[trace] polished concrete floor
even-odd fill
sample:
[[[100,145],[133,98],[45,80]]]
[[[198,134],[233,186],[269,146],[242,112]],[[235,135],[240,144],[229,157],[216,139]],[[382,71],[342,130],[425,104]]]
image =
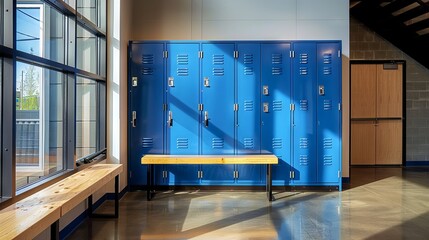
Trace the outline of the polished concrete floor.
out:
[[[231,191],[212,191],[166,192],[158,194],[153,201],[147,202],[145,192],[131,192],[126,194],[120,202],[120,219],[87,219],[68,239],[375,239],[429,239],[429,168],[351,168],[351,182],[344,191],[320,192],[297,191],[291,192],[277,192],[275,196],[277,200],[271,203],[267,201],[265,193],[261,192]],[[112,210],[112,205],[105,202],[99,211]]]

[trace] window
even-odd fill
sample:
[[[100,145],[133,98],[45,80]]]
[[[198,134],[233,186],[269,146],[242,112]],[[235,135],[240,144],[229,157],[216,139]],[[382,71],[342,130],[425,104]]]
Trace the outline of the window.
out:
[[[104,31],[106,22],[105,0],[78,0],[53,1],[37,0],[0,0],[0,100],[1,114],[0,123],[2,135],[0,145],[4,150],[0,156],[0,197],[14,197],[63,173],[76,167],[75,160],[105,149],[105,135],[106,91],[105,84],[106,68],[106,35]]]
[[[97,100],[98,98],[97,82],[96,81],[80,77],[77,78],[76,99],[76,155],[77,159],[93,153],[97,151],[97,136],[98,132],[97,130],[98,108]]]
[[[61,63],[65,63],[65,38],[64,27],[65,17],[59,12],[45,4],[35,1],[30,4],[26,3],[19,3],[22,1],[18,1],[16,13],[17,20],[16,41],[18,50],[55,61]]]
[[[16,101],[16,186],[19,188],[64,169],[63,144],[64,129],[63,112],[65,84],[64,83],[64,77],[62,73],[27,64],[21,62],[17,62]]]
[[[97,41],[97,37],[93,34],[82,27],[78,25],[77,30],[77,68],[96,74],[98,73],[97,68],[97,62],[98,54],[97,45],[98,47]]]

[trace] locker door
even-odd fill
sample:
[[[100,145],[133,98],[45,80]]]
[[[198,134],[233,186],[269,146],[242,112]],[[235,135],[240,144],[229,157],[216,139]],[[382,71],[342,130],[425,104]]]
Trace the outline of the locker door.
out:
[[[199,153],[199,118],[200,114],[198,109],[199,99],[199,58],[198,54],[199,50],[199,43],[174,43],[172,44],[167,44],[167,53],[168,51],[167,66],[166,84],[167,92],[167,104],[168,108],[166,114],[167,123],[166,148],[166,152],[173,155],[188,154],[195,155]],[[168,177],[168,181],[170,185],[183,184],[197,184],[199,181],[197,177],[198,165],[167,165]]]
[[[238,57],[236,71],[237,80],[236,84],[237,94],[236,96],[238,105],[236,125],[237,135],[236,142],[237,154],[260,154],[260,139],[261,135],[260,120],[260,79],[260,43],[237,43]],[[248,185],[263,184],[264,177],[261,165],[237,165],[238,176],[237,181],[238,184]]]
[[[317,135],[316,118],[316,92],[317,76],[316,67],[316,43],[312,42],[302,42],[293,44],[295,55],[293,59],[293,101],[295,108],[293,119],[293,169],[294,174],[293,185],[304,185],[314,183],[317,181],[316,173],[317,163],[317,150],[316,139]]]
[[[341,166],[341,113],[339,107],[341,100],[341,66],[340,43],[317,43],[317,53],[318,79],[317,86],[318,90],[317,109],[317,127],[318,131],[317,138],[318,165],[317,170],[317,181],[321,183],[336,183],[341,184],[339,173]]]
[[[202,154],[234,154],[234,60],[233,56],[234,50],[234,43],[202,43],[203,56],[202,61],[202,72],[201,87],[203,108],[202,115],[202,133],[201,137],[202,141]],[[202,165],[203,176],[202,181],[204,183],[223,184],[221,183],[233,183],[233,166],[213,165]]]
[[[146,167],[140,164],[142,155],[147,154],[163,154],[164,150],[163,138],[164,130],[164,114],[163,110],[164,96],[163,80],[164,78],[164,61],[163,57],[164,43],[145,44],[147,43],[136,43],[131,44],[130,75],[130,101],[129,105],[131,119],[134,111],[136,119],[130,126],[130,186],[146,185]],[[138,86],[133,86],[134,81]]]
[[[291,124],[290,108],[291,98],[291,74],[290,43],[275,43],[271,44],[261,44],[261,72],[262,82],[260,90],[261,98],[261,133],[262,137],[261,148],[262,153],[267,152],[274,153],[279,159],[279,164],[272,167],[272,176],[274,185],[288,185],[290,180],[290,156],[291,151],[290,142],[291,132],[290,128]]]

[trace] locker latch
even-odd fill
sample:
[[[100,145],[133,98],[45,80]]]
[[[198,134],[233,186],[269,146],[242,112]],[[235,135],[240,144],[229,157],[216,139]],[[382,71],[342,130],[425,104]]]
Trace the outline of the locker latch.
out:
[[[132,111],[132,119],[131,124],[132,122],[132,127],[135,128],[136,126],[136,111]]]
[[[265,102],[264,104],[263,102],[263,112],[268,113],[269,111],[269,104]]]
[[[136,77],[132,77],[132,86],[135,87],[138,85],[138,78]]]
[[[174,78],[173,77],[169,77],[168,80],[168,86],[170,87],[174,87]]]
[[[210,84],[209,79],[210,78],[206,77],[204,79],[204,87],[210,87]]]
[[[325,95],[325,90],[324,85],[319,85],[319,95],[321,95],[321,96]]]
[[[169,111],[168,116],[168,123],[169,127],[172,127],[173,125],[173,118],[172,113],[173,112]]]
[[[205,111],[204,116],[204,123],[205,127],[208,127],[209,122],[208,111]]]
[[[263,95],[267,96],[268,94],[269,96],[269,89],[267,85],[263,86]]]

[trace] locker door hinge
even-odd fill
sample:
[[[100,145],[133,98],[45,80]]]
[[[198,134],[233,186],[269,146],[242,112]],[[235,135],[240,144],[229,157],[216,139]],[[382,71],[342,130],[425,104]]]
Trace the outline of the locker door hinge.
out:
[[[291,111],[295,111],[295,104],[290,104],[290,109]]]
[[[129,177],[132,178],[132,171],[129,171]]]
[[[290,58],[295,58],[295,51],[290,51]]]
[[[341,111],[342,111],[342,104],[340,103],[338,103],[338,110]]]
[[[238,111],[239,110],[239,106],[236,102],[236,104],[234,104],[234,111]]]
[[[168,51],[164,51],[163,54],[163,58],[168,58]]]
[[[234,58],[237,59],[238,59],[239,55],[239,52],[238,51],[234,51]]]
[[[164,179],[168,178],[168,172],[167,171],[163,171],[162,176]]]
[[[163,104],[163,110],[166,111],[167,109],[167,104]]]
[[[198,54],[198,56],[201,60],[203,57],[203,51],[199,51]]]
[[[203,111],[203,104],[198,104],[198,111]]]
[[[341,50],[338,50],[338,56],[340,59],[341,55]]]

